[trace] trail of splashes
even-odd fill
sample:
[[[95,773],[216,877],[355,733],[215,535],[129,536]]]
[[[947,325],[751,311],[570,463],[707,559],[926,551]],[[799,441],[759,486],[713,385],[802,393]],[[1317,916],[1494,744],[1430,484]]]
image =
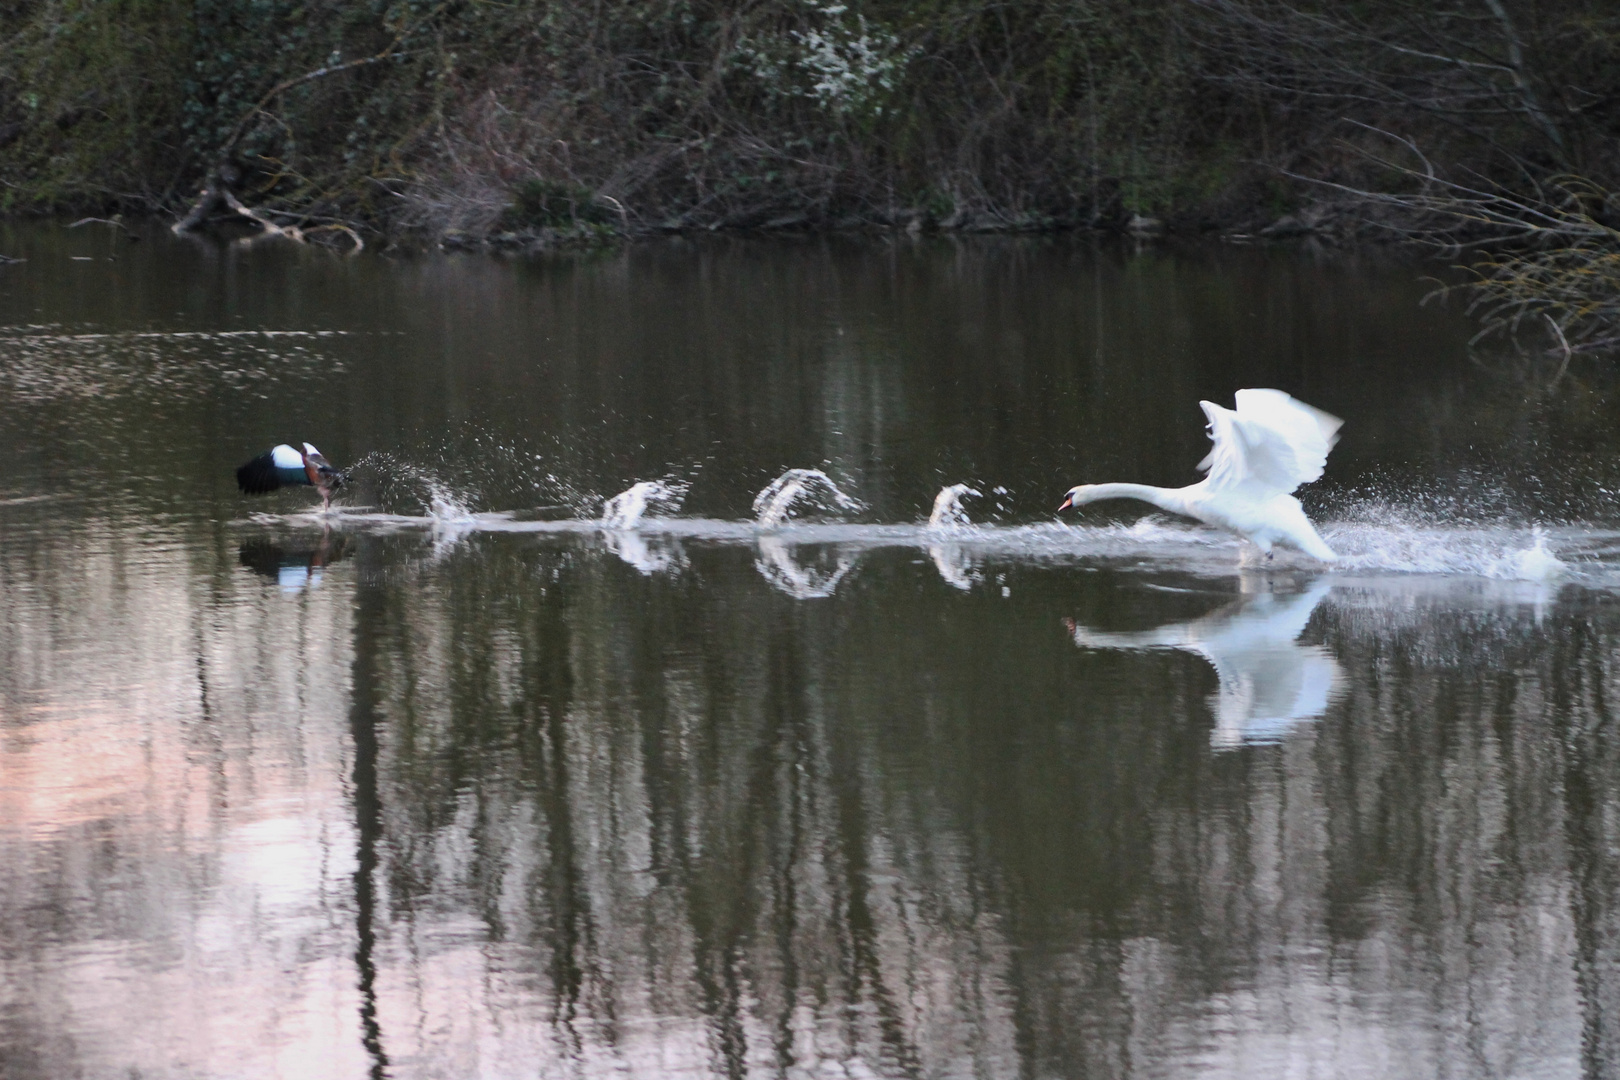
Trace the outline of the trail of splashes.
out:
[[[633,529],[650,511],[659,510],[671,515],[677,513],[689,487],[689,483],[667,479],[656,481],[641,481],[604,502],[600,519],[604,527],[612,529]]]
[[[373,474],[378,499],[387,509],[395,509],[402,496],[417,503],[425,517],[436,523],[466,523],[472,520],[473,493],[452,488],[434,472],[383,451],[375,451],[358,460],[351,471],[366,470]]]
[[[1329,529],[1328,540],[1341,554],[1336,569],[1428,574],[1465,574],[1494,580],[1550,583],[1565,575],[1571,569],[1551,548],[1541,527],[1530,529],[1528,545],[1522,529],[1464,529],[1411,525],[1395,522],[1345,524]]]
[[[930,528],[964,527],[972,523],[962,503],[963,496],[980,497],[982,493],[965,483],[956,483],[942,488],[936,496],[928,522]]]
[[[856,512],[864,508],[863,504],[845,493],[821,470],[807,469],[789,469],[756,495],[752,507],[758,525],[763,529],[778,528],[791,518],[797,504],[804,502],[824,511]]]

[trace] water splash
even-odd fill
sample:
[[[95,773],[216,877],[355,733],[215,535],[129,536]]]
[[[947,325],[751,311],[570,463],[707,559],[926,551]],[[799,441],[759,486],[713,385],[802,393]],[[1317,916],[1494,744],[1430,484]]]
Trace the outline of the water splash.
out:
[[[511,500],[511,505],[521,505],[527,500],[533,500],[534,509],[547,513],[558,512],[577,518],[595,517],[601,502],[602,485],[591,473],[591,462],[607,455],[580,443],[578,439],[565,440],[548,434],[526,437],[498,434],[470,426],[471,452],[454,454],[459,468],[470,471],[465,479],[492,499]]]
[[[437,524],[450,525],[459,525],[473,522],[473,514],[470,504],[460,495],[430,476],[424,475],[422,479],[426,490],[427,516]]]
[[[479,523],[471,508],[453,491],[433,480],[426,480],[428,513],[432,543],[431,561],[436,561],[446,556],[479,528]]]
[[[1487,575],[1507,580],[1531,582],[1552,582],[1563,576],[1569,569],[1568,565],[1557,557],[1547,546],[1547,539],[1543,530],[1538,527],[1532,530],[1533,542],[1530,547],[1510,553],[1500,559],[1497,568],[1499,573]]]
[[[657,510],[672,515],[678,511],[689,487],[687,483],[670,480],[636,482],[628,489],[605,501],[600,517],[603,526],[610,529],[632,529],[651,511]]]
[[[962,504],[963,496],[980,497],[982,493],[965,483],[956,483],[942,488],[936,496],[928,522],[930,528],[964,527],[971,523],[967,513]]]
[[[1329,525],[1324,536],[1341,556],[1336,568],[1342,570],[1454,575],[1460,574],[1505,581],[1551,582],[1571,569],[1549,545],[1549,538],[1540,526],[1528,530],[1503,526],[1472,528],[1418,524],[1397,516],[1377,520]]]
[[[782,526],[793,516],[796,506],[802,502],[825,512],[856,512],[864,508],[862,503],[845,493],[821,470],[807,469],[790,469],[760,491],[753,501],[752,507],[758,526],[763,529],[773,529]]]

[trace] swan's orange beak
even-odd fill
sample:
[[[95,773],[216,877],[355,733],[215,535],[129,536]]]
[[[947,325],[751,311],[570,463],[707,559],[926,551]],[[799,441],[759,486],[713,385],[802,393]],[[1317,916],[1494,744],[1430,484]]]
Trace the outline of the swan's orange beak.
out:
[[[1072,496],[1067,496],[1056,510],[1060,512],[1071,507],[1072,505]]]

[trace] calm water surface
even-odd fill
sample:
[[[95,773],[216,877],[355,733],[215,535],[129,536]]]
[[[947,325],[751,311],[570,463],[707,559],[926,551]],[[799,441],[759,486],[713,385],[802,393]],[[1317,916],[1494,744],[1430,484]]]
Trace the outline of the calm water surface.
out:
[[[1045,241],[686,242],[519,264],[474,257],[357,258],[30,224],[1,231],[0,336],[0,1074],[7,1078],[514,1077],[1608,1077],[1620,1070],[1620,731],[1610,710],[1620,673],[1620,385],[1603,365],[1467,350],[1470,327],[1454,305],[1422,305],[1428,268],[1286,251],[1124,251]],[[1276,385],[1344,418],[1343,441],[1304,501],[1346,560],[1330,574],[1295,559],[1252,567],[1230,538],[1114,503],[1056,524],[1062,491],[1082,480],[1187,484],[1206,446],[1197,400]],[[233,467],[276,442],[308,439],[356,475],[338,513],[322,519],[308,489],[251,501],[235,492]],[[965,524],[927,525],[936,492],[961,482]],[[651,505],[602,528],[605,501],[640,481]]]

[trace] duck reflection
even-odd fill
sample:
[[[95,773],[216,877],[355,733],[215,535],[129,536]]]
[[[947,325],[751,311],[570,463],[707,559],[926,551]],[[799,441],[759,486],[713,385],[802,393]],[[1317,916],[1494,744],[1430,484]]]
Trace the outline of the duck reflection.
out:
[[[1065,621],[1079,647],[1098,649],[1177,649],[1195,653],[1211,663],[1219,677],[1220,689],[1209,699],[1216,723],[1210,740],[1215,749],[1279,742],[1295,724],[1322,717],[1342,679],[1338,663],[1325,647],[1298,643],[1315,609],[1332,587],[1328,580],[1318,580],[1303,592],[1290,595],[1264,591],[1247,592],[1255,583],[1245,580],[1245,596],[1201,618],[1137,633],[1110,633],[1089,629],[1070,619]]]
[[[761,535],[758,539],[755,567],[774,588],[800,599],[822,598],[832,596],[838,585],[857,562],[857,556],[837,546],[823,546],[806,553],[806,545],[793,545],[776,535]],[[802,557],[801,553],[809,554],[809,558]]]
[[[347,553],[347,540],[343,534],[324,529],[318,539],[257,537],[245,540],[239,546],[239,563],[259,575],[275,580],[283,593],[294,594],[316,588],[321,584],[324,568],[343,559]]]

